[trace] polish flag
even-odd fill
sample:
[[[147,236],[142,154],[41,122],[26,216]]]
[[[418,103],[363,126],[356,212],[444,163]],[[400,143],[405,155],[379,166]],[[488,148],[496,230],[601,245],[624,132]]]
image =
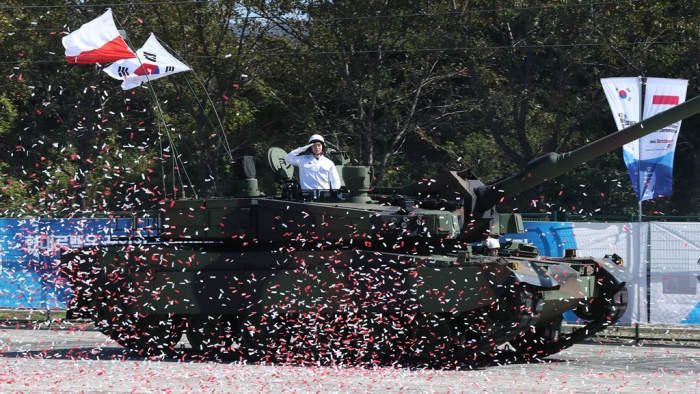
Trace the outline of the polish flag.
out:
[[[672,105],[674,106],[679,104],[679,100],[680,98],[679,96],[663,95],[654,95],[652,100],[652,104],[657,105]]]
[[[65,56],[69,63],[82,64],[107,63],[122,59],[132,58],[136,57],[135,53],[129,48],[120,35],[113,20],[112,10],[108,9],[103,15],[83,25],[76,31],[62,38],[62,43],[66,50]]]

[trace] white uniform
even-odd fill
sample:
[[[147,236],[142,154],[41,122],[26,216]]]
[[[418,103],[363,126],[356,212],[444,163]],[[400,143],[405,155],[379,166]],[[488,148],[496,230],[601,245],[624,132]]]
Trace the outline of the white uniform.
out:
[[[285,160],[289,165],[299,166],[300,180],[300,185],[302,190],[339,189],[341,185],[339,176],[335,165],[331,160],[324,156],[317,159],[311,154],[299,156],[311,146],[312,144],[292,150],[285,156]]]

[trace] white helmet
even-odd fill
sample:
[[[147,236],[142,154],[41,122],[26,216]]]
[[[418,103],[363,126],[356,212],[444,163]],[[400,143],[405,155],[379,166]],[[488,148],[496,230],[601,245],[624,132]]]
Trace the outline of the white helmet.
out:
[[[323,143],[321,144],[325,145],[325,141],[323,137],[321,135],[315,134],[309,138],[308,143],[310,144],[317,141]]]

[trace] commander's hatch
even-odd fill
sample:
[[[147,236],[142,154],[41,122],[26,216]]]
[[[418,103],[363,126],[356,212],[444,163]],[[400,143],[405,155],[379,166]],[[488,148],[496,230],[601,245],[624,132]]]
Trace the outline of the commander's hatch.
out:
[[[294,167],[288,164],[284,159],[287,154],[283,149],[277,147],[273,147],[268,150],[268,162],[269,168],[276,181],[281,184],[284,184],[293,181]]]

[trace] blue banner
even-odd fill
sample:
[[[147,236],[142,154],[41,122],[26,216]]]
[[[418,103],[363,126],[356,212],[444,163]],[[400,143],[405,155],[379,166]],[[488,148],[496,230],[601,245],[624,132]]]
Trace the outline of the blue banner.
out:
[[[623,146],[623,157],[629,172],[631,181],[639,201],[668,196],[672,194],[672,173],[675,148],[681,121],[679,121]],[[642,95],[641,78],[602,78],[601,82],[617,126],[618,130],[631,126],[640,121],[640,106]],[[646,77],[646,86],[642,120],[664,111],[685,101],[688,80]]]
[[[102,244],[109,242],[111,234],[119,231],[119,225],[129,226],[125,223],[119,223],[122,219],[0,219],[0,308],[64,309],[71,293],[63,279],[58,274],[58,266],[62,249]]]

